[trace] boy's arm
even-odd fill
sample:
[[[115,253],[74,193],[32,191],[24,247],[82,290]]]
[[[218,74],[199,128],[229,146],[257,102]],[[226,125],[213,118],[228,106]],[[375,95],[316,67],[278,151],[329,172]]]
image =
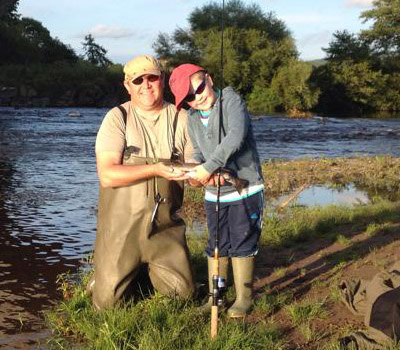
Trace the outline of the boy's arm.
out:
[[[235,93],[229,100],[223,111],[228,114],[223,118],[229,120],[225,137],[223,137],[221,142],[216,148],[209,159],[202,165],[210,174],[216,171],[220,167],[225,167],[229,160],[241,147],[246,137],[250,122],[248,113],[244,101]]]
[[[193,121],[189,120],[188,121],[188,127],[189,137],[192,144],[192,154],[191,158],[192,158],[190,162],[203,163],[205,160],[196,140],[194,129]]]

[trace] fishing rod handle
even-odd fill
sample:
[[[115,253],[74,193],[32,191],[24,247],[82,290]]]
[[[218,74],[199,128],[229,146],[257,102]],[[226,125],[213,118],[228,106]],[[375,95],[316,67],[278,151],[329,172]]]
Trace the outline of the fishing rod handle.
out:
[[[217,335],[218,331],[218,306],[212,306],[211,309],[211,339],[215,339]]]
[[[213,282],[212,300],[211,313],[211,339],[215,339],[217,335],[218,329],[218,290],[215,290],[216,285],[215,284],[214,279],[219,277],[219,257],[218,250],[216,249],[213,260],[214,259],[215,260],[213,266],[212,274]]]

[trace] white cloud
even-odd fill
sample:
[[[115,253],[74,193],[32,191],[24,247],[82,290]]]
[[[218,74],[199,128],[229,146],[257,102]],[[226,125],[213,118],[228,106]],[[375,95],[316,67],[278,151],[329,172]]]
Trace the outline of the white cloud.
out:
[[[330,41],[332,38],[332,32],[327,30],[326,30],[319,32],[315,33],[311,33],[303,36],[299,39],[299,44],[300,46],[321,45],[327,45]]]
[[[353,7],[371,7],[373,2],[373,0],[345,0],[345,2],[346,6]]]
[[[110,38],[117,39],[129,37],[133,36],[135,33],[132,31],[126,28],[112,26],[108,26],[99,24],[93,27],[88,31],[93,37],[98,38]]]
[[[325,57],[325,52],[322,51],[322,47],[326,48],[331,40],[332,36],[332,32],[328,30],[306,34],[301,36],[296,39],[297,47],[300,53],[300,58],[304,60],[308,60],[317,59]]]

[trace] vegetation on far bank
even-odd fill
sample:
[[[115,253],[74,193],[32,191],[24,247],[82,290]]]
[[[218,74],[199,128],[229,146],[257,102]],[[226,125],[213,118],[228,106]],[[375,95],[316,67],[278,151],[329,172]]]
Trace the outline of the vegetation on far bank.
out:
[[[281,111],[297,116],[306,115],[306,111],[343,113],[355,115],[373,112],[398,112],[400,108],[400,63],[399,38],[400,26],[396,18],[399,8],[398,1],[384,0],[374,1],[371,9],[361,13],[361,20],[371,22],[371,27],[356,34],[338,28],[328,46],[322,49],[327,53],[322,62],[304,62],[299,59],[299,53],[292,35],[285,23],[272,12],[264,12],[259,4],[246,4],[240,0],[228,0],[226,4],[224,15],[226,20],[224,35],[224,85],[231,85],[246,99],[249,109],[254,113]],[[95,38],[88,34],[82,43],[85,53],[82,57],[77,56],[73,49],[56,38],[52,38],[48,30],[39,22],[31,18],[21,18],[17,11],[19,0],[5,0],[0,9],[0,105],[49,105],[112,106],[128,99],[121,82],[123,76],[121,65],[115,65],[106,57],[107,51],[95,42]],[[178,28],[172,33],[160,33],[153,45],[156,54],[165,64],[168,70],[181,63],[188,62],[198,63],[210,71],[217,86],[220,85],[220,24],[222,8],[219,1],[214,1],[194,9],[188,19],[188,28]]]
[[[314,159],[294,161],[284,161],[264,164],[264,172],[273,186],[279,183],[279,178],[286,179],[281,187],[275,189],[274,196],[289,192],[301,183],[334,185],[332,181],[340,180],[340,184],[354,183],[357,178],[359,184],[376,192],[371,204],[348,207],[335,206],[323,207],[304,207],[288,206],[280,212],[272,211],[265,214],[260,250],[257,257],[255,286],[256,296],[253,311],[244,321],[229,320],[222,311],[218,338],[214,343],[209,340],[209,315],[202,314],[197,308],[205,294],[205,288],[201,289],[198,297],[194,300],[180,300],[163,297],[153,291],[146,281],[141,281],[140,293],[113,309],[103,313],[96,313],[84,288],[88,276],[85,272],[73,283],[74,278],[64,276],[60,278],[60,288],[66,298],[46,317],[54,334],[49,344],[55,348],[70,348],[95,349],[212,349],[339,350],[338,339],[356,329],[363,329],[362,322],[343,307],[338,294],[338,283],[344,277],[354,276],[361,277],[362,269],[370,272],[363,277],[370,277],[377,271],[398,259],[400,220],[400,202],[387,200],[379,196],[381,190],[385,189],[394,194],[399,194],[399,158],[377,157],[366,159]],[[206,284],[207,275],[206,258],[203,253],[207,233],[198,233],[187,234],[196,281]],[[189,192],[185,202],[198,207],[201,193]],[[230,280],[227,295],[228,306],[233,300],[234,292]],[[376,186],[371,176],[376,176]],[[386,349],[399,349],[394,346]]]

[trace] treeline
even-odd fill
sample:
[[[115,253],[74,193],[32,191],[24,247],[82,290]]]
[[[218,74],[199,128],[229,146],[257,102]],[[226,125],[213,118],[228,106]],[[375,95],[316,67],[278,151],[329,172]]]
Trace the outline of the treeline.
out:
[[[371,28],[355,35],[342,30],[336,32],[332,41],[325,50],[326,56],[323,64],[316,67],[309,63],[300,60],[292,35],[283,22],[277,19],[273,13],[264,13],[258,5],[254,4],[248,6],[239,0],[232,0],[227,2],[224,13],[224,83],[232,86],[246,98],[249,108],[254,112],[283,111],[294,114],[312,110],[317,111],[351,113],[365,113],[379,111],[395,112],[400,110],[400,62],[399,58],[400,30],[400,0],[375,0],[372,9],[362,13],[361,19],[373,22]],[[160,33],[153,47],[159,57],[166,60],[170,66],[189,61],[198,63],[214,73],[216,83],[220,82],[220,53],[221,37],[220,33],[222,10],[219,0],[194,10],[189,17],[189,29],[178,28],[172,34]]]
[[[106,56],[107,51],[95,42],[89,33],[82,44],[85,52],[83,56],[78,56],[71,47],[62,43],[59,39],[51,37],[50,33],[40,22],[30,18],[21,18],[17,11],[18,1],[12,0],[2,0],[0,7],[0,105],[29,106],[108,106],[117,104],[128,98],[122,86],[122,65],[114,65]]]
[[[254,113],[263,113],[277,111],[296,115],[309,111],[361,114],[372,112],[398,112],[400,108],[400,22],[397,17],[400,12],[400,0],[374,0],[372,9],[362,12],[360,20],[371,22],[371,28],[356,34],[338,30],[325,50],[326,56],[319,65],[301,61],[292,35],[284,23],[271,12],[265,14],[258,4],[245,5],[242,0],[227,0],[223,15],[224,21],[224,85],[231,85],[246,99],[250,110]],[[107,51],[96,43],[91,35],[87,35],[83,43],[84,55],[79,57],[73,49],[56,38],[52,38],[48,30],[39,22],[30,18],[20,18],[17,11],[18,0],[3,0],[0,4],[0,104],[20,105],[85,106],[109,106],[118,104],[128,98],[121,83],[123,78],[122,66],[113,64],[106,56]],[[171,69],[180,63],[189,62],[200,64],[212,73],[216,86],[221,85],[221,26],[222,10],[220,1],[215,1],[193,10],[188,19],[188,28],[178,28],[172,33],[160,33],[153,46],[157,56]]]

